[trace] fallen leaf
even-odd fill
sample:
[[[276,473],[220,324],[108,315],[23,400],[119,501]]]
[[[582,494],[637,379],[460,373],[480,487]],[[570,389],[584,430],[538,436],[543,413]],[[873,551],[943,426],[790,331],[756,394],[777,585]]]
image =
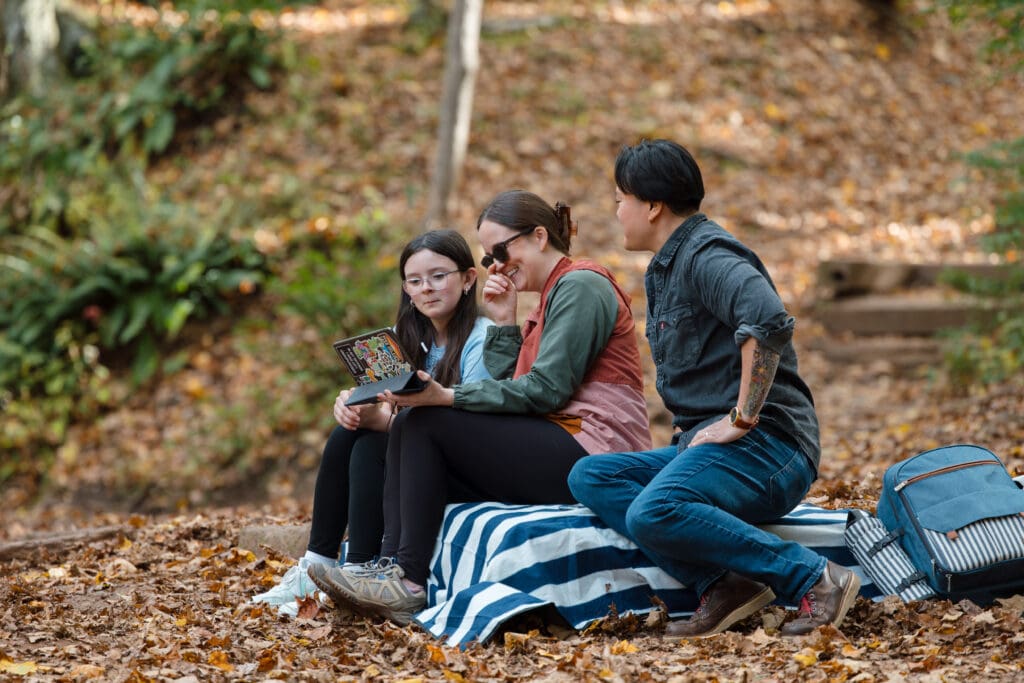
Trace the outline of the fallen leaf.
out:
[[[320,613],[320,603],[313,595],[297,598],[298,607],[297,618],[304,619],[313,619]]]
[[[504,635],[504,646],[507,651],[520,651],[525,650],[527,644],[530,639],[539,635],[539,630],[535,629],[525,633],[506,632]]]
[[[24,676],[33,673],[37,671],[37,666],[35,662],[28,661],[20,662],[15,662],[5,658],[0,660],[0,672],[10,673],[16,675]]]
[[[638,651],[638,648],[627,640],[620,640],[612,644],[610,652],[613,654],[623,654],[634,653]]]
[[[428,643],[425,646],[429,653],[429,658],[431,662],[436,663],[443,664],[447,662],[447,658],[443,650],[438,646]]]
[[[333,629],[329,623],[325,625],[305,632],[305,636],[312,641],[318,641],[330,635]]]
[[[998,621],[990,610],[986,610],[976,615],[972,618],[972,622],[977,623],[994,624]]]
[[[222,650],[216,650],[209,653],[206,662],[226,672],[230,672],[234,670],[234,668],[229,661],[228,654]]]
[[[818,652],[809,648],[805,648],[802,650],[794,654],[793,659],[799,663],[803,667],[808,667],[818,662]]]
[[[70,672],[70,676],[76,679],[83,678],[87,679],[98,678],[104,675],[105,669],[99,666],[90,664],[82,664],[73,668]]]

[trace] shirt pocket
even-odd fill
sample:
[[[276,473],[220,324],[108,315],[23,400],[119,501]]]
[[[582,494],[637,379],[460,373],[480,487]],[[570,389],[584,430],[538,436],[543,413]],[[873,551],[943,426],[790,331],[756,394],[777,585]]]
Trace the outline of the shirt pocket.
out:
[[[699,351],[699,337],[695,322],[695,316],[691,305],[686,303],[673,306],[659,315],[653,325],[647,324],[646,333],[651,348],[653,360],[659,368],[679,370],[691,367],[696,363]]]

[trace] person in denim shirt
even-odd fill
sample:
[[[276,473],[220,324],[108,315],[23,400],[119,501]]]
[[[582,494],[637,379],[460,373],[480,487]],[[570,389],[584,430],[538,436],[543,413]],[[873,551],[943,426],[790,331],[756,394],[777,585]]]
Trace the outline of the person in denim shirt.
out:
[[[646,271],[647,317],[646,332],[655,365],[657,390],[673,416],[674,444],[660,449],[587,456],[576,463],[568,478],[572,493],[614,529],[631,539],[662,569],[701,595],[700,606],[690,619],[669,623],[665,634],[672,638],[700,637],[724,631],[779,597],[798,606],[797,618],[783,625],[783,635],[802,635],[823,624],[838,625],[856,599],[860,579],[851,571],[797,543],[784,540],[755,526],[781,518],[800,503],[816,476],[820,458],[819,432],[811,392],[799,376],[792,338],[795,322],[786,310],[764,265],[750,249],[698,210],[705,194],[698,164],[682,146],[668,140],[653,140],[622,148],[615,165],[617,213],[628,250],[656,252]]]

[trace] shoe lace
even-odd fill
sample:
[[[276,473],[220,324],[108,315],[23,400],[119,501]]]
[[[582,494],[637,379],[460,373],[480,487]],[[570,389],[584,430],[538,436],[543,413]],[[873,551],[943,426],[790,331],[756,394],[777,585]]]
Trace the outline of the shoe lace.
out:
[[[816,599],[814,593],[807,593],[801,598],[798,610],[798,614],[810,617],[814,615],[816,608]]]
[[[699,600],[699,604],[693,615],[694,619],[699,619],[703,618],[708,614],[708,610],[707,605],[709,601],[707,593],[701,595]]]

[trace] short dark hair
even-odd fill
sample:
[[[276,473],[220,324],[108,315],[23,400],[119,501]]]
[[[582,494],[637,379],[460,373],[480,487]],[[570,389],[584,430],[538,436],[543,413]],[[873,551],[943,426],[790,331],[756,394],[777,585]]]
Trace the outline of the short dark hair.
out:
[[[705,194],[700,169],[691,154],[679,144],[665,139],[643,140],[634,146],[624,146],[618,154],[615,164],[615,182],[620,190],[648,202],[663,202],[673,213],[684,216],[698,211]]]
[[[553,207],[536,194],[523,190],[509,190],[499,194],[484,208],[477,221],[477,231],[485,220],[497,223],[517,232],[523,232],[539,225],[547,229],[549,242],[556,251],[569,255],[571,240],[577,229],[576,223],[571,217],[571,208],[566,204],[559,202]]]

